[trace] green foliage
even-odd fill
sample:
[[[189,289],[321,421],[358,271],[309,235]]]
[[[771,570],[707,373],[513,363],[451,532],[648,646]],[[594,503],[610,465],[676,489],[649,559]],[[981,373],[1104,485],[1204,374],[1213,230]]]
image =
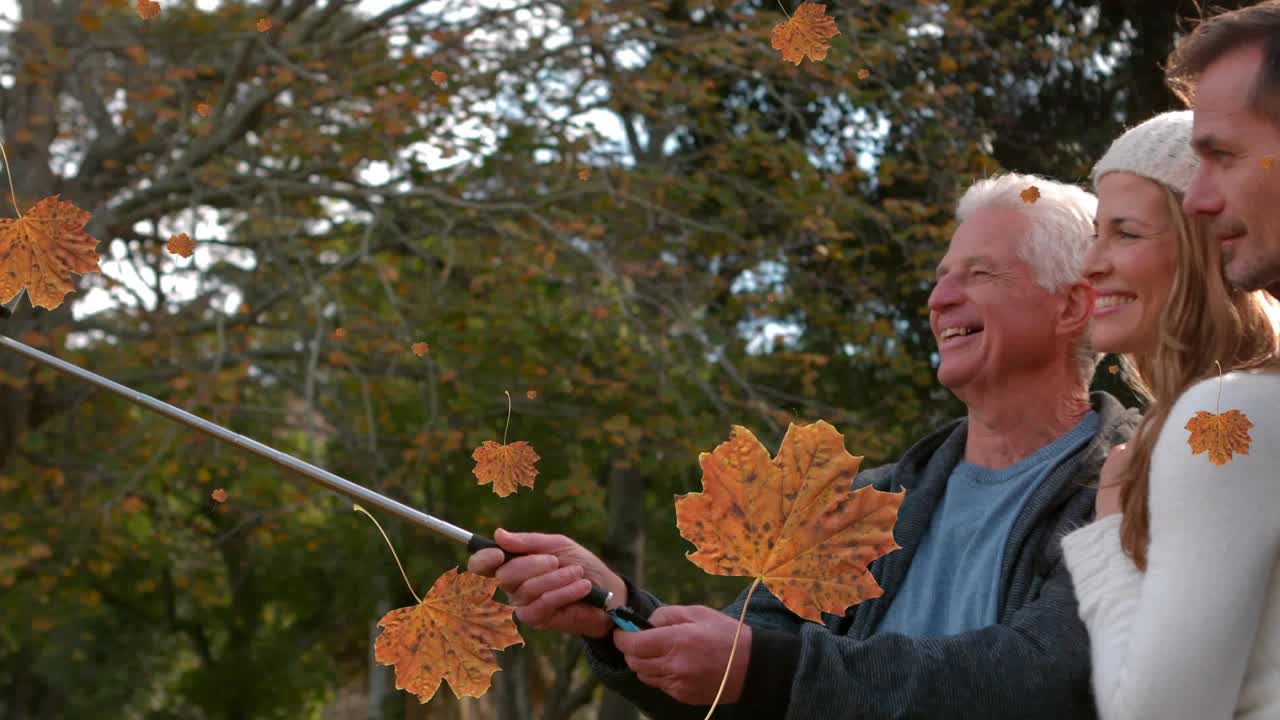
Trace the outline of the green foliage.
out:
[[[706,576],[684,560],[671,498],[698,488],[698,458],[744,424],[775,450],[789,421],[832,421],[867,468],[888,460],[960,406],[934,379],[925,297],[948,236],[956,191],[1002,167],[1077,180],[1120,128],[1169,106],[1152,62],[1169,49],[1175,27],[1142,10],[1043,0],[847,4],[830,8],[842,32],[824,63],[784,64],[768,46],[768,30],[783,17],[775,0],[487,4],[407,2],[376,18],[329,3],[277,3],[271,32],[253,30],[268,3],[168,4],[146,30],[123,2],[102,4],[98,31],[80,17],[80,2],[31,3],[9,42],[23,68],[0,106],[19,193],[30,198],[60,192],[95,214],[90,227],[121,286],[88,275],[81,295],[113,298],[113,307],[84,317],[21,308],[0,332],[45,340],[58,355],[482,534],[501,528],[564,533],[600,549],[626,518],[643,533],[643,582],[671,602],[728,602],[742,583]],[[265,461],[9,356],[0,358],[0,713],[44,717],[304,718],[366,670],[370,625],[387,609],[412,602],[378,534],[341,499],[299,483]],[[501,500],[472,477],[472,448],[503,436],[507,390],[513,402],[509,440],[528,440],[542,456],[536,487]],[[465,553],[425,531],[385,522],[419,593]],[[619,473],[645,490],[625,519],[608,509],[608,485]],[[551,672],[554,639],[526,629],[535,676]],[[160,249],[171,230],[197,238],[197,260],[180,262]]]

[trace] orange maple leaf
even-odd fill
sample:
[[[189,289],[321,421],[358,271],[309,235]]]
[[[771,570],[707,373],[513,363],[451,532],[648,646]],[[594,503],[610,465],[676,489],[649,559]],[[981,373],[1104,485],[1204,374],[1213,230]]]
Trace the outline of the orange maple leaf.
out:
[[[707,573],[758,578],[796,615],[820,623],[822,611],[842,616],[847,607],[883,594],[866,565],[898,547],[891,533],[905,492],[889,493],[866,487],[850,493],[849,487],[862,459],[846,452],[843,436],[825,421],[803,425],[791,424],[774,459],[747,428],[734,425],[730,440],[699,456],[704,492],[681,495],[676,500],[677,525],[682,536],[699,548],[687,558]]]
[[[433,70],[430,75],[431,80],[437,85],[444,85],[447,81],[447,75],[444,71],[438,70]]]
[[[509,444],[501,444],[491,440],[487,440],[474,450],[472,456],[476,463],[473,473],[477,478],[480,485],[492,483],[493,491],[501,497],[505,497],[517,491],[518,486],[533,487],[535,478],[539,471],[533,466],[540,458],[531,446],[526,441],[516,441]]]
[[[1028,204],[1034,204],[1041,196],[1040,192],[1037,186],[1032,185],[1024,189],[1020,194],[1021,199]]]
[[[222,488],[216,488],[211,494],[212,499],[219,503],[225,503],[228,498],[228,493]]]
[[[160,10],[159,3],[153,0],[137,0],[136,5],[136,9],[139,16],[144,20],[151,20],[159,16]]]
[[[1183,427],[1191,432],[1187,442],[1191,448],[1193,455],[1207,452],[1209,461],[1216,465],[1224,465],[1232,459],[1233,452],[1247,456],[1251,438],[1247,430],[1254,426],[1245,413],[1238,410],[1229,410],[1223,413],[1217,414],[1199,410]]]
[[[429,347],[427,343],[423,342],[416,342],[411,347],[412,351],[420,357],[426,355],[429,351]]]
[[[192,256],[195,246],[195,241],[190,238],[187,233],[183,233],[176,235],[171,235],[165,249],[172,254],[187,258]]]
[[[530,400],[535,400],[537,397],[537,390],[527,390],[526,397]]]
[[[585,180],[589,179],[590,175],[590,168],[581,168],[578,172],[578,176],[580,180]]]
[[[824,60],[830,48],[829,39],[834,36],[840,34],[833,18],[825,15],[826,5],[803,1],[796,9],[794,14],[786,21],[774,27],[771,34],[771,48],[782,51],[782,60],[799,65],[806,54],[813,61]]]
[[[97,241],[82,229],[92,215],[55,195],[41,200],[19,219],[0,218],[0,303],[9,303],[25,286],[32,305],[52,309],[62,304],[65,295],[75,287],[70,275],[99,271],[99,257],[96,250]]]
[[[211,107],[209,103],[205,102],[198,102],[195,107],[196,112],[203,117],[207,117],[211,112]]]
[[[479,697],[485,693],[498,666],[490,651],[524,643],[512,618],[513,607],[491,600],[499,581],[453,568],[438,578],[420,604],[389,611],[377,624],[385,630],[375,640],[375,658],[378,663],[395,666],[396,688],[414,693],[423,704],[432,698],[444,679],[457,697]]]
[[[270,17],[262,17],[256,21],[256,28],[258,32],[264,33],[270,30],[274,26]]]

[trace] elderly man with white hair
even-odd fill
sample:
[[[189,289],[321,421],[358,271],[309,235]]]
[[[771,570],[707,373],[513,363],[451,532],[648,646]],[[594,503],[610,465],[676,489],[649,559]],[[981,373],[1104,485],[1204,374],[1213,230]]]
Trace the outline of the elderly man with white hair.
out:
[[[1111,447],[1130,438],[1137,417],[1106,393],[1088,391],[1096,360],[1085,339],[1095,296],[1082,277],[1082,264],[1091,243],[1096,199],[1082,189],[1035,176],[1010,174],[979,181],[964,193],[957,207],[958,226],[940,263],[928,307],[940,357],[937,379],[967,405],[967,416],[945,424],[914,444],[898,462],[859,473],[853,485],[906,493],[893,534],[900,547],[869,566],[884,593],[820,624],[801,620],[761,587],[754,594],[717,714],[724,718],[858,718],[1095,719],[1090,686],[1090,646],[1059,544],[1061,535],[1092,520],[1097,473]],[[592,671],[654,719],[702,718],[719,689],[744,597],[722,611],[702,606],[665,606],[565,536],[498,531],[496,540],[506,550],[525,555],[505,561],[497,550],[479,551],[469,561],[471,571],[498,577],[525,624],[584,636]],[[593,583],[613,591],[619,600],[646,615],[655,628],[632,633],[615,631],[606,613],[578,602]],[[1039,200],[1025,203],[1022,192],[1034,184]]]

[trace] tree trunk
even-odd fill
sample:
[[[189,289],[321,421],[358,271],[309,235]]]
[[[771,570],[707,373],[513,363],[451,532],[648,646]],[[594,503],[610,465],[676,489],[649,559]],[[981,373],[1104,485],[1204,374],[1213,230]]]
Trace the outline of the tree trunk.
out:
[[[493,677],[493,689],[496,693],[497,707],[497,720],[531,720],[533,716],[530,704],[527,663],[529,659],[527,645],[516,645],[497,653],[500,670]]]
[[[610,471],[607,487],[608,521],[608,534],[601,558],[616,572],[628,576],[637,586],[643,583],[643,563],[645,503],[645,481],[631,469],[614,466]],[[638,709],[617,693],[606,689],[596,720],[638,720],[640,716]]]

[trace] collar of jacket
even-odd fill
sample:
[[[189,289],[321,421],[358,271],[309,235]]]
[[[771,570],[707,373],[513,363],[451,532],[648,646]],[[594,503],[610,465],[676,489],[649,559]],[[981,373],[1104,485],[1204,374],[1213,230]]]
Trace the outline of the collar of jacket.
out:
[[[1002,565],[1002,595],[999,605],[1002,618],[1011,609],[1006,602],[1013,575],[1020,569],[1027,575],[1047,575],[1060,551],[1057,546],[1059,523],[1081,524],[1090,520],[1099,469],[1111,447],[1130,438],[1140,416],[1136,409],[1127,409],[1107,392],[1097,391],[1090,393],[1092,409],[1100,414],[1099,433],[1081,450],[1056,468],[1027,502],[1011,530]],[[872,483],[878,490],[907,492],[893,533],[900,548],[874,561],[869,568],[884,592],[880,597],[860,603],[842,619],[829,615],[827,624],[853,636],[865,638],[880,623],[900,586],[951,474],[964,455],[968,419],[961,418],[945,424],[920,440],[905,452],[900,461],[876,474]],[[1026,541],[1037,538],[1041,541],[1030,555],[1025,552]],[[1029,558],[1034,566],[1018,567],[1020,558]]]

